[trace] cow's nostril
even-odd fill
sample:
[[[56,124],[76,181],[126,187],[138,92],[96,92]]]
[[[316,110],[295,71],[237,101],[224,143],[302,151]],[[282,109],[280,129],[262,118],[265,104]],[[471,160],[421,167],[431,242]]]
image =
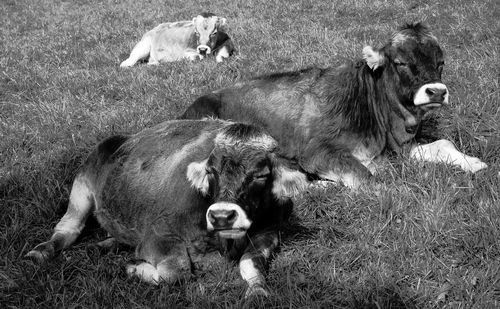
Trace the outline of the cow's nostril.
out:
[[[425,91],[428,96],[430,97],[431,101],[443,101],[447,93],[447,89],[435,88],[427,88]]]
[[[227,222],[230,224],[234,223],[236,221],[237,217],[237,212],[234,210],[233,210],[229,212],[227,216]]]
[[[439,95],[443,98],[444,98],[447,93],[447,89],[439,89],[438,93],[436,94]]]
[[[213,211],[210,210],[208,213],[208,217],[209,221],[213,224],[214,222],[215,224],[216,218]]]
[[[205,48],[201,48],[198,50],[201,55],[206,55],[207,51],[207,49]]]
[[[209,210],[207,216],[209,221],[215,229],[228,229],[232,228],[232,225],[236,222],[238,218],[238,214],[236,210]]]
[[[430,96],[434,95],[436,91],[436,89],[429,88],[428,87],[425,91],[426,94]]]

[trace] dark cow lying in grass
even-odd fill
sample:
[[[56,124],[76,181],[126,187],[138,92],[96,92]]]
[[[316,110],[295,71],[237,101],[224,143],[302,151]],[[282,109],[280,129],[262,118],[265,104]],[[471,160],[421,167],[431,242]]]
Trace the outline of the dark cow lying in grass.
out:
[[[403,146],[415,138],[421,127],[422,119],[426,113],[448,103],[448,88],[440,81],[444,63],[443,53],[436,39],[424,25],[417,24],[403,26],[385,46],[377,50],[369,46],[363,48],[363,58],[338,67],[305,69],[300,71],[270,75],[243,82],[198,98],[180,118],[197,118],[211,116],[238,121],[248,121],[264,127],[279,143],[285,157],[296,160],[303,170],[327,180],[343,182],[347,186],[356,187],[376,171],[374,160],[387,149],[402,153]],[[429,161],[440,161],[456,165],[467,171],[475,172],[487,166],[480,159],[463,155],[448,140],[439,140],[433,143],[424,145],[412,145],[409,157]]]
[[[35,247],[26,255],[40,262],[48,260],[58,252],[72,244],[80,234],[89,214],[93,212],[102,226],[119,242],[136,247],[136,257],[143,262],[126,266],[128,273],[150,283],[171,282],[189,275],[193,264],[203,262],[204,255],[217,249],[232,259],[239,259],[240,273],[249,286],[246,295],[267,293],[263,286],[265,282],[261,272],[271,254],[278,244],[278,229],[287,219],[291,211],[291,196],[306,184],[306,176],[282,165],[275,153],[277,142],[255,126],[212,120],[192,121],[191,120],[166,122],[132,136],[115,136],[104,141],[92,152],[74,181],[67,211],[56,227],[51,239]]]
[[[183,21],[167,23],[163,23],[146,33],[133,49],[128,59],[127,59],[120,64],[121,67],[128,67],[132,66],[140,60],[149,57],[148,64],[157,64],[160,62],[170,62],[185,59],[193,60],[202,59],[211,54],[215,56],[217,62],[222,62],[223,58],[227,58],[234,53],[235,49],[232,41],[227,34],[221,29],[226,23],[226,19],[214,15],[210,13],[204,13],[192,19],[192,21]]]

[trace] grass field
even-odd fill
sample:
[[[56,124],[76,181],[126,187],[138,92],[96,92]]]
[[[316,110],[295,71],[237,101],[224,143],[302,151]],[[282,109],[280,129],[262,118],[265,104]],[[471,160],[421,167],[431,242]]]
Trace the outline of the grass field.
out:
[[[269,1],[261,0],[209,1],[179,0],[121,1],[1,0],[0,5],[0,188],[0,308],[238,308],[245,307],[280,308],[494,308],[500,306],[500,3],[496,0],[418,0],[410,1],[346,0],[317,1],[309,0]],[[71,182],[79,165],[98,140],[116,133],[133,132],[179,115],[197,96],[251,76],[318,65],[334,65],[359,56],[364,45],[381,46],[400,24],[424,20],[439,39],[447,56],[443,80],[451,92],[450,106],[438,112],[442,137],[450,139],[465,153],[479,157],[489,164],[488,169],[474,175],[444,165],[396,161],[377,180],[387,188],[379,198],[368,192],[354,193],[340,186],[312,188],[296,199],[294,226],[282,234],[282,245],[271,264],[267,279],[272,296],[267,299],[243,300],[245,285],[234,265],[221,261],[200,273],[197,279],[177,285],[152,286],[126,277],[123,265],[134,255],[127,247],[104,253],[91,245],[106,235],[92,220],[75,245],[46,265],[38,266],[22,258],[33,246],[49,237],[52,229],[65,210]],[[119,65],[143,33],[160,22],[190,19],[204,10],[226,17],[239,54],[220,65],[214,61],[170,63],[152,67],[143,65],[121,70]]]

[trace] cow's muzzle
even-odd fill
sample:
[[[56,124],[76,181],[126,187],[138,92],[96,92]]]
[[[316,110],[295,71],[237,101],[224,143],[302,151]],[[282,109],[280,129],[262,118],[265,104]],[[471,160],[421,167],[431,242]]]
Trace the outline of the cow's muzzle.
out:
[[[414,106],[425,106],[428,108],[440,107],[441,105],[448,104],[449,97],[449,93],[445,84],[439,83],[430,83],[426,84],[419,88],[415,95],[414,100]]]
[[[209,46],[205,45],[202,44],[197,47],[197,51],[200,55],[204,56],[210,54],[211,52],[211,48]]]
[[[208,209],[206,213],[207,230],[216,232],[222,238],[226,238],[237,239],[245,236],[252,223],[247,216],[244,210],[237,204],[225,202],[219,202],[211,205]]]

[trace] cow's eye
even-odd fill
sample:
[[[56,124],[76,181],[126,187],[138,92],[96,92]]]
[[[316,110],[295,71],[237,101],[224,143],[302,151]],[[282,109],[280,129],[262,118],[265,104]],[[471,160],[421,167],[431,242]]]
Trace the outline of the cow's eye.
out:
[[[407,66],[408,64],[406,62],[402,61],[399,59],[395,59],[394,62],[396,66]]]
[[[213,36],[218,32],[216,31],[215,31],[211,33],[211,36]]]
[[[206,167],[206,174],[208,175],[212,175],[216,174],[216,172],[215,168],[210,166],[211,167]]]
[[[257,173],[253,175],[253,179],[256,181],[262,182],[260,181],[266,181],[268,178],[270,174],[270,172],[265,172],[261,173]]]

